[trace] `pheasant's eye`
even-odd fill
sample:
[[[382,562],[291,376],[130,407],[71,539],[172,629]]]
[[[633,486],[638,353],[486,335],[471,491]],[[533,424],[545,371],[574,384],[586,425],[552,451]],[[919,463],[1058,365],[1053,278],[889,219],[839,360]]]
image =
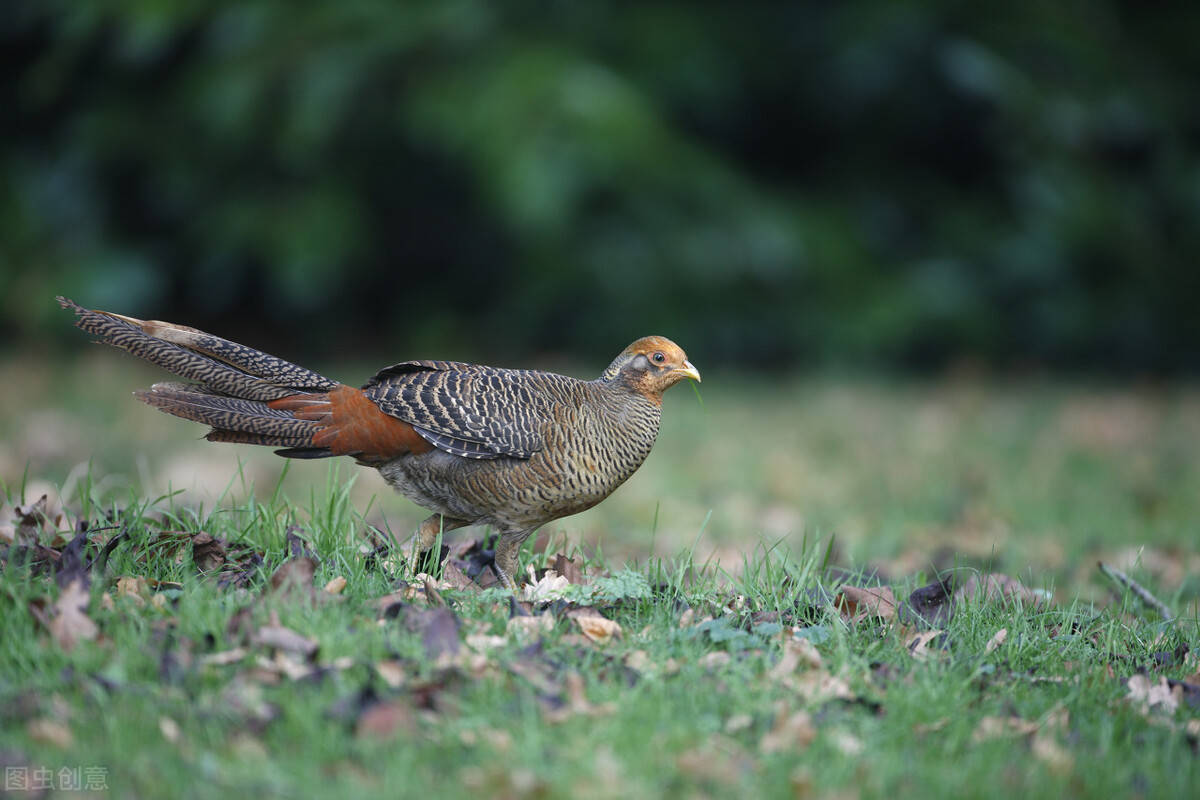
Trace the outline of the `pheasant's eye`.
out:
[[[666,361],[666,357],[663,352],[659,351],[654,353],[652,357],[653,362],[657,364],[661,364]]]

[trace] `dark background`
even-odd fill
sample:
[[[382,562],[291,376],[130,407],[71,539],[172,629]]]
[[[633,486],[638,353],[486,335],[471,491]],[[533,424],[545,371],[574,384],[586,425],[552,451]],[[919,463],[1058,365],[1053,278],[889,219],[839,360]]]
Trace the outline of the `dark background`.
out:
[[[0,21],[0,293],[0,334],[10,350],[38,342],[73,348],[79,339],[51,298],[62,292],[87,305],[192,324],[296,358],[482,358],[512,365],[555,353],[602,364],[638,334],[663,333],[679,341],[699,365],[786,368],[844,364],[929,371],[968,360],[1002,369],[1035,367],[1130,374],[1195,373],[1200,367],[1200,90],[1200,3],[1032,2],[989,4],[879,1],[763,3],[638,2],[194,2],[32,0],[7,4]]]

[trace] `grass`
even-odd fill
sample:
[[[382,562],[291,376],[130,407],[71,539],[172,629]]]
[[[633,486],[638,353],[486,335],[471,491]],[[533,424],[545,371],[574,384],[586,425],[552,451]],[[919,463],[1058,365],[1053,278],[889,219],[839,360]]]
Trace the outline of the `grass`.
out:
[[[1180,688],[1176,708],[1128,700],[1130,676],[1196,680],[1200,589],[1196,520],[1200,518],[1200,396],[1193,388],[951,380],[925,384],[849,379],[796,380],[777,386],[706,378],[703,408],[686,395],[669,398],[660,444],[631,484],[593,511],[559,523],[522,557],[544,567],[559,550],[618,578],[595,606],[624,631],[606,644],[588,640],[560,603],[544,633],[520,634],[503,592],[441,591],[458,621],[459,654],[437,659],[428,640],[443,631],[418,592],[391,618],[378,603],[411,577],[396,560],[369,561],[360,550],[369,523],[406,532],[422,513],[381,490],[373,475],[304,465],[279,480],[276,461],[194,441],[195,431],[126,400],[145,375],[107,362],[26,383],[27,423],[2,432],[15,446],[0,464],[9,502],[0,513],[58,483],[67,512],[60,530],[82,518],[128,535],[92,579],[89,612],[100,634],[66,652],[29,610],[60,596],[54,580],[11,558],[0,575],[0,758],[18,767],[102,766],[110,797],[500,796],[1190,796],[1199,784],[1197,708]],[[924,652],[912,653],[911,637],[923,626],[870,615],[853,624],[828,603],[841,581],[864,586],[875,573],[902,598],[943,568],[1007,573],[1054,595],[1053,605],[992,600],[960,607]],[[224,588],[160,536],[166,530],[209,534],[263,554],[248,586]],[[295,524],[319,559],[312,586],[345,577],[338,600],[275,594],[267,579],[291,558],[286,532]],[[1180,614],[1166,624],[1096,575],[1097,559],[1117,562]],[[272,617],[320,646],[313,665],[253,642]],[[167,582],[121,594],[121,576]],[[245,656],[226,665],[205,660],[240,646]],[[177,487],[178,475],[214,477]]]

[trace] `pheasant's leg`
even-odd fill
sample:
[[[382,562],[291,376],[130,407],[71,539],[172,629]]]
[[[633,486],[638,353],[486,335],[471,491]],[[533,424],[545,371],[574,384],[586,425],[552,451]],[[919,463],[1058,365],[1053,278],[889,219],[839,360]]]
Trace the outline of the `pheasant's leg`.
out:
[[[519,588],[516,581],[519,575],[518,552],[522,543],[532,532],[531,530],[512,532],[504,532],[499,534],[495,547],[494,563],[497,574],[504,586],[515,594]]]
[[[414,548],[412,562],[415,571],[419,557],[432,549],[437,540],[439,533],[447,532],[471,524],[466,521],[451,518],[438,514],[433,514],[420,524],[414,538]]]

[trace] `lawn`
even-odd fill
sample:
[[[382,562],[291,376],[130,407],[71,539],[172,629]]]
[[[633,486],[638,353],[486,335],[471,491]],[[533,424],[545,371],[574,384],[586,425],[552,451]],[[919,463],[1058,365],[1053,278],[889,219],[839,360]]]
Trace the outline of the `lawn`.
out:
[[[925,382],[844,375],[751,377],[706,372],[700,398],[679,389],[668,395],[659,444],[642,470],[603,505],[550,526],[522,554],[539,582],[523,604],[470,579],[485,567],[479,530],[451,533],[445,573],[418,578],[398,545],[424,514],[349,462],[285,464],[268,453],[198,441],[200,429],[135,403],[127,392],[159,378],[105,349],[53,373],[31,359],[0,363],[0,478],[4,483],[0,553],[0,753],[7,779],[51,786],[62,796],[163,797],[460,796],[483,797],[803,796],[1192,796],[1200,785],[1200,524],[1200,389],[1190,386],[958,374]],[[1170,619],[1099,573],[1100,560],[1115,566],[1169,608]],[[350,381],[369,371],[328,370]],[[974,591],[970,578],[998,577]]]

